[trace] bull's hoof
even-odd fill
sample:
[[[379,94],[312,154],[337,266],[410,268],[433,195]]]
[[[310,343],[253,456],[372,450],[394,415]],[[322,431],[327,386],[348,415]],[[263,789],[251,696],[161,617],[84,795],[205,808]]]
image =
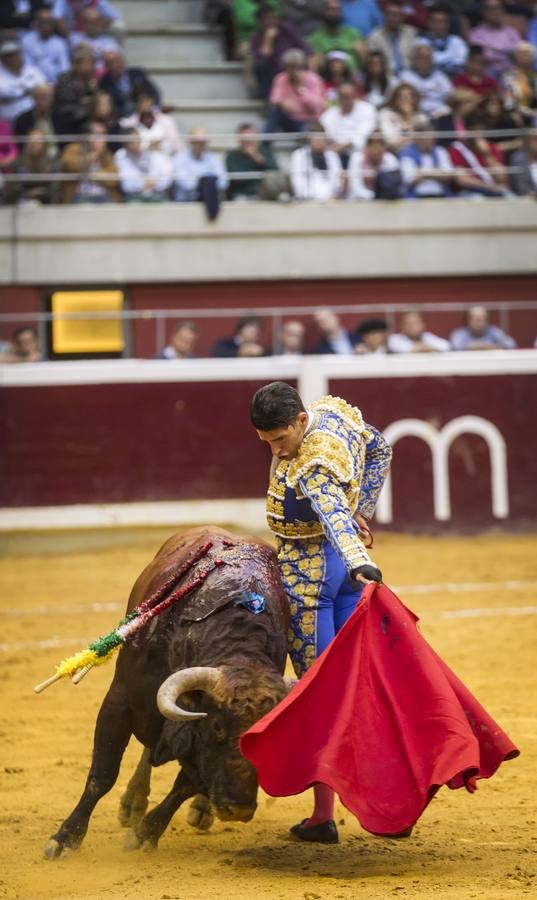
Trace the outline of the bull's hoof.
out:
[[[133,798],[129,799],[126,794],[121,797],[118,813],[118,820],[121,826],[133,828],[140,823],[146,812],[148,805],[148,801],[147,797],[139,796],[135,795]]]
[[[143,842],[141,849],[145,853],[150,853],[155,852],[158,848],[158,839],[154,838],[146,838]]]
[[[66,858],[75,853],[75,848],[70,847],[63,844],[54,838],[51,838],[44,849],[44,856],[46,859],[53,860],[62,856]]]
[[[187,823],[193,827],[205,832],[210,829],[214,821],[214,816],[212,812],[210,801],[204,795],[198,794],[192,801],[187,816]]]
[[[129,830],[125,835],[123,841],[123,850],[128,852],[136,850],[140,848],[142,844],[141,838],[139,838],[134,830]]]

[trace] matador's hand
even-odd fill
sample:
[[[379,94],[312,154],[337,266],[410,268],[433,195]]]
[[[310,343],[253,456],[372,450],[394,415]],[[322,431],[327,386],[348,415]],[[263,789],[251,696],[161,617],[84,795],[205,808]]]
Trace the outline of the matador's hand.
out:
[[[352,570],[351,577],[356,581],[366,584],[371,582],[382,583],[382,573],[376,566],[367,564]]]

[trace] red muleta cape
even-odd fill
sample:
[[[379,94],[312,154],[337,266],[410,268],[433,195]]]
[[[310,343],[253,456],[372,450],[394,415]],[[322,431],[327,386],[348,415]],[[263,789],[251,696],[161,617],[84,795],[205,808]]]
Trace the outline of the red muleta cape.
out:
[[[441,785],[474,791],[476,778],[489,778],[504,760],[518,756],[520,751],[416,630],[417,617],[384,585],[367,584],[360,604],[338,635],[283,701],[240,738],[241,751],[256,767],[261,788],[274,797],[299,794],[318,781],[330,785],[366,830],[376,834],[396,834],[414,824]]]

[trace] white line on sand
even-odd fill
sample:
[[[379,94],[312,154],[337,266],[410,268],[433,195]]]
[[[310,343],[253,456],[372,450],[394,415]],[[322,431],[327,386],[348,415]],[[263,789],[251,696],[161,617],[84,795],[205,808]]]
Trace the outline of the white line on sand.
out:
[[[420,595],[440,593],[464,593],[524,589],[537,588],[537,580],[512,580],[510,581],[482,582],[453,582],[411,585],[403,585],[389,586],[403,599]],[[25,608],[10,608],[0,611],[0,618],[8,618],[35,617],[51,615],[62,615],[122,611],[126,604],[119,602],[94,602],[85,604],[53,605]],[[515,615],[533,614],[534,606],[510,608],[503,607],[499,608],[489,607],[482,609],[464,611],[458,610],[434,613],[446,618],[475,617],[482,615],[510,614]],[[520,612],[512,612],[518,608]]]

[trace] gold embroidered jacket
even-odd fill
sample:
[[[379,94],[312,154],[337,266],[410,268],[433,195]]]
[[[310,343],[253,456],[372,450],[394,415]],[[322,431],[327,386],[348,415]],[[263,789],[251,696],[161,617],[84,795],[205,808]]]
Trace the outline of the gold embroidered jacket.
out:
[[[381,489],[388,473],[392,452],[390,446],[379,432],[364,422],[360,411],[339,398],[327,396],[311,404],[308,409],[314,416],[313,423],[307,430],[296,457],[279,463],[270,482],[267,498],[267,520],[270,528],[278,538],[286,540],[302,540],[326,535],[349,571],[371,561],[358,535],[352,517],[356,511],[368,518],[372,515]]]

